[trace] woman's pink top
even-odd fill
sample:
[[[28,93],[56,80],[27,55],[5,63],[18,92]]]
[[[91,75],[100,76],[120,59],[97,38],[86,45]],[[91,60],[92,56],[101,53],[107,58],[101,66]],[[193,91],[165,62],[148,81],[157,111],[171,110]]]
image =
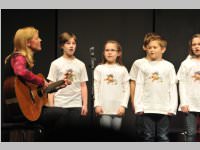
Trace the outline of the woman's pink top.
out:
[[[36,75],[29,70],[28,70],[27,66],[27,62],[25,57],[19,54],[15,54],[11,59],[11,65],[14,71],[15,75],[19,76],[24,80],[29,82],[33,84],[35,84],[39,86],[43,86],[44,85],[44,81],[43,78],[40,77]]]

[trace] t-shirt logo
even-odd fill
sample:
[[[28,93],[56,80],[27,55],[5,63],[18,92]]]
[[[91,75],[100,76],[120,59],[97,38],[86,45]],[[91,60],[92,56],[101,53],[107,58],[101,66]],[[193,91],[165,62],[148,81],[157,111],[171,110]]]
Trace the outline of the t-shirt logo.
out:
[[[161,80],[162,81],[160,76],[158,72],[153,72],[150,77],[150,78],[152,81],[152,82],[157,80]]]
[[[117,84],[117,80],[115,78],[114,80],[114,75],[112,74],[108,74],[106,78],[106,79],[103,80],[107,81],[107,84]]]
[[[67,72],[66,75],[66,79],[70,80],[72,83],[75,79],[75,75],[72,69],[69,69],[65,72]]]
[[[192,77],[193,79],[194,77],[194,81],[196,81],[200,80],[200,71],[197,71],[197,73],[196,71]]]

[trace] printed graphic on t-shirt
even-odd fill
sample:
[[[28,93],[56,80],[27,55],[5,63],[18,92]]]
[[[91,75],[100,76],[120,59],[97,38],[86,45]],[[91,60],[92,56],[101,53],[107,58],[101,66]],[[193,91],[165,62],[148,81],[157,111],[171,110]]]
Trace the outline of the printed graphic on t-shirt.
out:
[[[197,73],[196,71],[192,77],[194,80],[195,81],[200,81],[200,71],[197,71]]]
[[[159,72],[153,72],[150,77],[150,79],[153,81],[151,82],[160,80],[162,82],[161,78],[159,74]]]
[[[112,74],[108,74],[106,78],[106,79],[103,80],[107,81],[107,84],[117,84],[117,80],[115,78],[114,80],[114,75]]]
[[[72,69],[69,69],[65,72],[68,72],[64,75],[66,75],[66,78],[72,82],[75,80],[75,75]]]

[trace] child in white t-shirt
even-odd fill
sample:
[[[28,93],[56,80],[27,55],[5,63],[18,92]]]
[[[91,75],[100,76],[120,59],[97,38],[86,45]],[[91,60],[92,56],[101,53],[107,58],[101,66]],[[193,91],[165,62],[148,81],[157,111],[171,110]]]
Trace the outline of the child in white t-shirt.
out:
[[[180,67],[177,75],[178,77],[179,83],[180,99],[180,103],[179,110],[186,114],[185,122],[186,124],[187,137],[187,141],[195,141],[196,131],[197,126],[196,117],[199,116],[200,112],[200,34],[195,34],[189,42],[189,47],[190,57],[183,61]]]
[[[63,51],[63,55],[52,62],[50,68],[49,73],[47,79],[51,81],[51,82],[55,82],[62,79],[64,75],[65,77],[66,75],[67,79],[71,81],[71,85],[67,86],[64,88],[59,90],[55,93],[53,94],[49,94],[49,105],[53,107],[59,107],[63,108],[66,112],[67,117],[65,118],[69,120],[69,124],[73,127],[78,126],[79,124],[80,119],[81,115],[86,116],[88,111],[87,106],[88,97],[87,96],[87,88],[86,81],[88,81],[88,78],[86,69],[85,64],[74,56],[74,55],[76,48],[76,42],[77,40],[75,35],[70,33],[65,32],[59,35],[59,45],[62,51]]]
[[[94,90],[95,98],[94,105],[96,114],[100,116],[100,124],[102,127],[109,128],[116,130],[120,130],[122,120],[122,116],[123,116],[128,103],[130,91],[129,80],[129,75],[127,69],[122,64],[121,58],[122,56],[122,49],[120,45],[117,41],[110,40],[105,43],[105,44],[102,63],[95,68],[94,73]]]
[[[136,80],[138,72],[138,71],[142,65],[144,62],[145,64],[146,59],[144,56],[143,58],[135,60],[133,63],[129,74],[130,74],[130,92],[132,108],[133,112],[135,111],[134,108],[134,100],[135,88]],[[143,124],[142,117],[140,115],[136,115],[136,130],[139,138],[142,138],[143,130],[142,132],[143,128],[143,126],[142,128]],[[145,52],[147,48],[147,44],[149,40],[150,40],[152,36],[159,36],[158,34],[151,32],[153,33],[147,33],[144,38],[143,47],[142,47]]]
[[[167,43],[161,36],[155,35],[151,35],[146,42],[146,58],[140,63],[140,67],[137,74],[136,81],[136,85],[134,99],[134,105],[135,113],[142,116],[143,123],[144,141],[169,141],[167,134],[168,134],[169,122],[169,116],[176,115],[177,103],[178,105],[176,82],[176,73],[173,64],[163,59],[162,56],[166,49]]]
[[[132,109],[134,113],[134,100],[135,86],[135,82],[137,77],[138,71],[141,68],[139,67],[143,65],[140,64],[143,64],[146,60],[146,59],[144,56],[143,58],[135,60],[133,63],[129,74],[130,74],[130,93],[131,99]],[[155,36],[153,37],[158,36],[158,37],[160,36],[156,33],[152,33],[154,32],[150,33],[147,33],[144,38],[143,47],[142,47],[145,52],[147,48],[147,45],[152,36]]]

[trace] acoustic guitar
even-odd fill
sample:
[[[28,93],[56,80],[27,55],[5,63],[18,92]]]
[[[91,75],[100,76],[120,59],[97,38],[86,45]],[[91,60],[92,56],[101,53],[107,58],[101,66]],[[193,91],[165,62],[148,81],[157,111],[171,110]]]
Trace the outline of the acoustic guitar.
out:
[[[32,84],[28,82],[25,82],[18,77],[16,75],[15,77],[11,77],[5,80],[3,88],[4,93],[7,104],[12,103],[13,103],[17,100],[19,107],[25,118],[31,121],[35,121],[39,119],[42,109],[42,108],[48,101],[48,95],[46,94],[50,93],[55,92],[61,88],[60,86],[64,84],[64,80],[62,80],[55,82],[51,84],[45,89],[36,85]],[[39,74],[37,75],[43,78],[45,77],[41,74]]]

